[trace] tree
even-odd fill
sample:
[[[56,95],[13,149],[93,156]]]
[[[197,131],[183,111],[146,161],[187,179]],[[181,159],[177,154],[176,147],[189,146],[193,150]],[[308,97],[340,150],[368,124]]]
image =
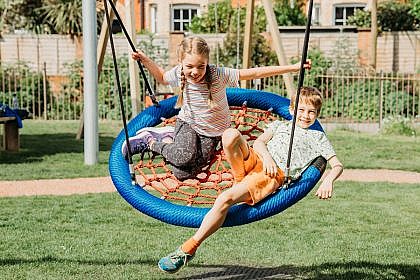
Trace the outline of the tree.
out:
[[[41,17],[39,9],[42,5],[42,0],[11,0],[6,3],[4,2],[1,6],[2,24],[4,28],[10,31],[19,30],[26,30],[31,31],[37,33],[44,33],[46,26],[44,26],[42,17]]]
[[[415,30],[419,28],[420,20],[420,1],[414,1],[411,3],[402,3],[391,1],[380,2],[377,9],[378,29],[382,31],[404,31]],[[371,11],[357,10],[353,16],[348,19],[349,24],[359,27],[368,28],[371,26]]]
[[[236,27],[237,23],[237,9],[232,8],[230,0],[226,0],[209,5],[208,11],[200,16],[193,18],[189,30],[195,33],[216,33],[216,26],[219,33],[226,33]],[[306,21],[306,17],[302,11],[302,1],[298,1],[298,4],[291,8],[288,0],[278,0],[273,2],[273,6],[277,21],[279,26],[305,25]],[[255,9],[255,13],[254,17],[259,20],[254,21],[254,26],[260,30],[264,30],[267,23],[263,7],[258,5]],[[240,15],[240,26],[245,26],[245,8],[239,9]]]
[[[54,33],[63,34],[67,34],[73,36],[82,36],[82,1],[78,0],[45,0],[45,4],[40,10],[41,14],[44,18],[44,24],[48,24],[51,28]]]
[[[224,65],[232,67],[236,66],[238,39],[239,41],[239,53],[243,53],[243,30],[240,30],[239,39],[237,29],[237,13],[240,12],[240,19],[239,26],[245,26],[245,16],[246,10],[242,8],[240,10],[232,8],[230,1],[226,0],[215,4],[210,4],[207,12],[193,19],[189,29],[194,33],[216,33],[216,21],[218,33],[227,33],[223,46],[223,48],[219,48],[219,62]],[[253,30],[252,52],[251,57],[252,66],[261,65],[267,65],[278,64],[275,53],[271,50],[265,38],[260,33],[265,31],[267,23],[263,6],[256,6],[255,11],[256,15],[253,16],[257,19],[254,23]],[[306,21],[306,17],[302,12],[300,8],[301,2],[293,8],[289,7],[289,2],[285,0],[277,0],[274,4],[274,11],[279,25],[304,25]],[[242,56],[239,56],[239,64],[242,65]]]

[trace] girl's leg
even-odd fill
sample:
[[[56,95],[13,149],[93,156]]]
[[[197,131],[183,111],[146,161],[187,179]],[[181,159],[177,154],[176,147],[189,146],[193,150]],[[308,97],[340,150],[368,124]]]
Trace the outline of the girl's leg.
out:
[[[222,139],[222,143],[225,155],[227,160],[231,167],[234,176],[236,181],[241,181],[245,175],[245,171],[244,162],[249,156],[249,147],[246,141],[241,134],[237,129],[229,128],[223,134]]]
[[[209,163],[210,160],[212,160],[215,154],[217,147],[220,142],[221,137],[209,137],[201,135],[199,135],[199,141],[197,149],[198,151],[198,155],[196,163],[196,165],[200,167],[200,169]]]
[[[174,140],[172,143],[156,142],[153,143],[151,150],[160,154],[171,164],[175,166],[190,166],[194,165],[197,154],[197,143],[198,137],[196,132],[186,123],[177,119],[174,134],[175,132]]]

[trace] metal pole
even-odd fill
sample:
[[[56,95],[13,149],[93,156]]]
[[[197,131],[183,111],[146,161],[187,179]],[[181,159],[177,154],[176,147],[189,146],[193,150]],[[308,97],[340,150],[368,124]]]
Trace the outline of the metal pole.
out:
[[[83,30],[83,66],[84,84],[83,88],[84,94],[84,159],[86,165],[93,165],[98,163],[99,144],[98,127],[98,115],[97,92],[97,82],[98,78],[97,71],[97,59],[96,48],[97,44],[96,23],[96,1],[84,0],[82,2]]]

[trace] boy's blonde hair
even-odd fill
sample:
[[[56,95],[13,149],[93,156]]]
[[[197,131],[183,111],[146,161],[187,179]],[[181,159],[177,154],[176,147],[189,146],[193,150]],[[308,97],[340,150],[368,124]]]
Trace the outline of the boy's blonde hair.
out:
[[[199,37],[189,37],[183,39],[181,43],[178,45],[177,54],[179,63],[182,63],[182,61],[185,57],[186,54],[195,55],[200,55],[205,57],[209,60],[210,53],[210,49],[207,43],[203,38]],[[176,103],[175,108],[181,108],[183,101],[183,94],[185,89],[186,83],[186,78],[182,68],[181,69],[181,83],[180,92]],[[205,79],[209,92],[209,101],[208,99],[209,104],[212,104],[212,97],[210,89],[211,85],[211,77],[210,68],[208,63],[206,67]]]
[[[303,102],[308,104],[308,103],[314,106],[317,111],[317,118],[319,115],[321,110],[322,104],[322,95],[320,91],[316,88],[314,87],[305,86],[301,88],[299,98],[299,103]],[[296,100],[296,94],[294,94],[291,99],[290,106],[289,108],[293,111],[295,106]]]

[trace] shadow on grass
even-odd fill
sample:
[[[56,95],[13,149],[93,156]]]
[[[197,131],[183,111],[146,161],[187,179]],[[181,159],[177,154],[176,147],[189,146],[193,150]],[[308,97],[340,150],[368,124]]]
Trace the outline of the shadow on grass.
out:
[[[113,265],[142,265],[140,264],[154,266],[156,265],[156,261],[152,260],[114,260],[110,261],[96,260],[79,260],[58,258],[50,256],[46,256],[41,258],[35,259],[20,259],[16,258],[4,259],[0,259],[0,266],[21,265],[33,264],[38,265],[52,263],[63,263],[61,264],[70,263],[84,265],[96,265],[100,266]]]
[[[8,163],[20,163],[37,162],[42,161],[43,156],[53,155],[57,154],[74,153],[83,154],[84,146],[83,140],[78,140],[75,138],[75,134],[67,133],[55,133],[53,134],[23,135],[21,135],[21,149],[18,153],[1,152],[0,157],[1,162]],[[105,137],[101,136],[99,139],[99,151],[110,151],[112,144],[115,139],[111,137]]]
[[[178,279],[192,280],[197,279],[228,279],[232,280],[259,279],[322,279],[326,280],[347,279],[401,279],[410,280],[419,279],[420,269],[420,265],[396,264],[381,264],[370,262],[346,262],[342,263],[326,263],[314,266],[297,266],[287,265],[276,267],[254,267],[225,265],[215,266],[216,265],[204,266],[191,264],[190,266],[203,269],[206,272]]]
[[[196,268],[201,271],[199,274],[192,275],[185,277],[176,277],[176,274],[171,274],[171,278],[164,278],[169,275],[160,271],[163,279],[173,279],[196,280],[200,279],[215,280],[227,279],[234,280],[269,279],[319,279],[326,280],[347,279],[351,280],[364,279],[399,279],[412,280],[419,279],[420,271],[419,265],[397,264],[381,264],[370,262],[345,262],[343,263],[326,263],[314,266],[301,266],[285,265],[277,267],[258,267],[223,265],[200,265],[190,264],[188,271],[183,270],[183,274],[192,274]],[[156,260],[112,260],[108,261],[100,260],[90,260],[66,259],[49,256],[36,259],[0,259],[0,266],[21,265],[39,265],[51,263],[59,264],[60,263],[64,264],[69,263],[83,265],[113,266],[136,265],[156,266]]]

